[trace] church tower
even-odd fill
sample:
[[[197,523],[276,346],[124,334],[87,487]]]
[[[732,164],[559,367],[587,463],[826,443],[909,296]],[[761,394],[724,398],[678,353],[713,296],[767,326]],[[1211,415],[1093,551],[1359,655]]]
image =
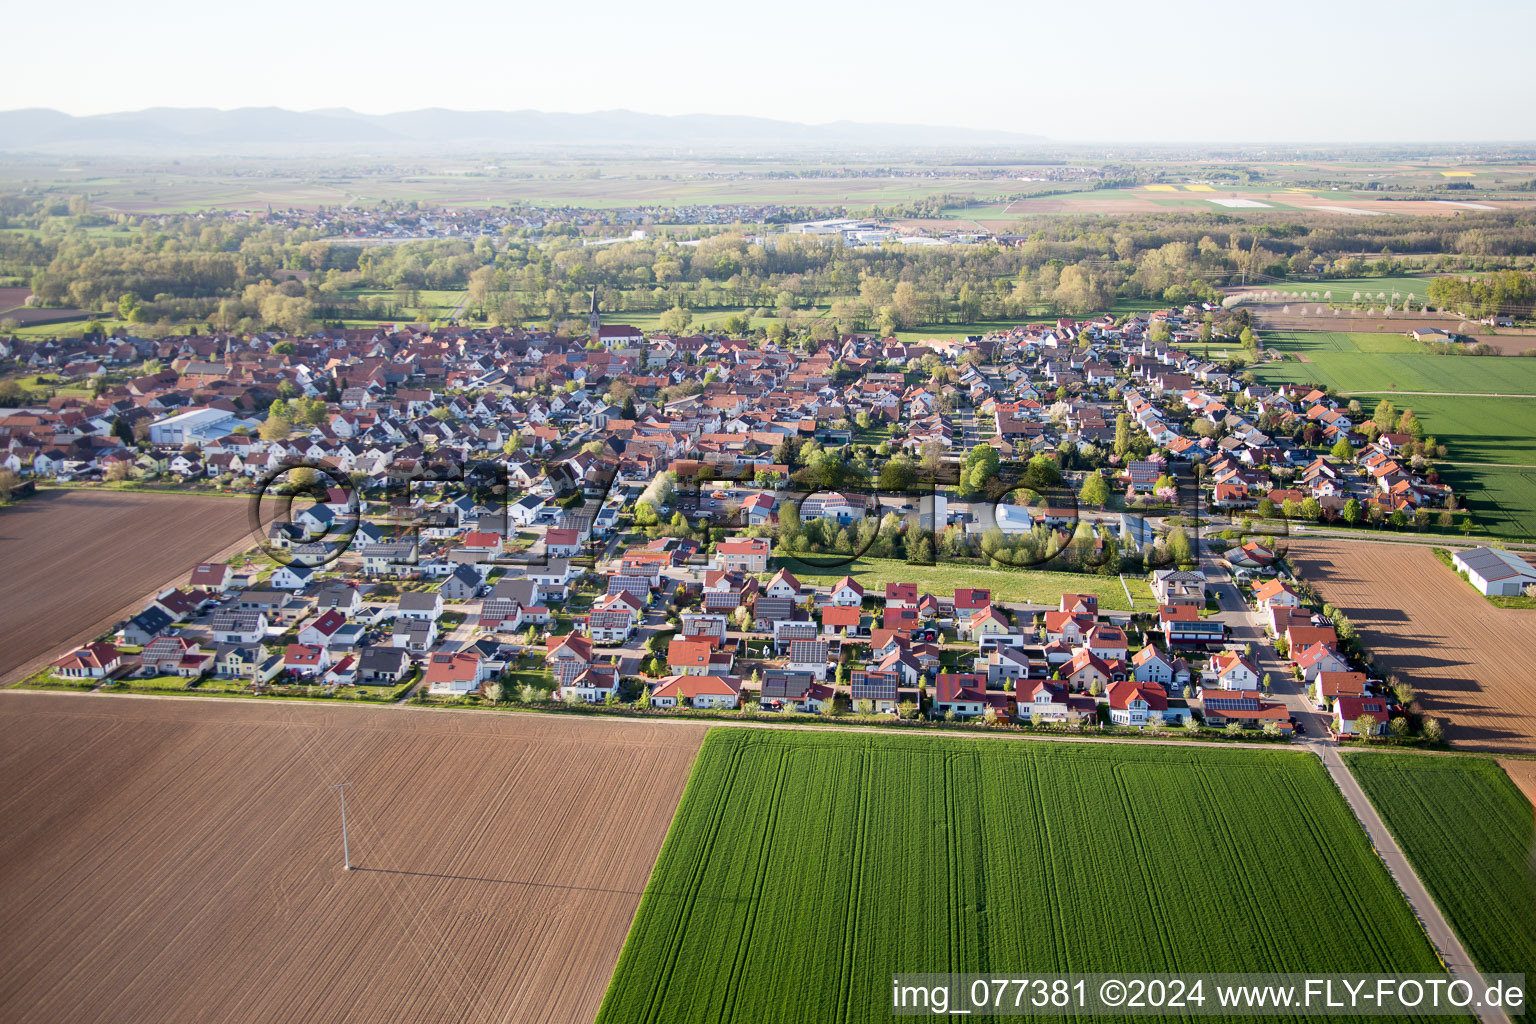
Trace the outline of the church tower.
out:
[[[589,341],[601,341],[600,332],[601,326],[596,287],[595,284],[592,290],[589,311]]]

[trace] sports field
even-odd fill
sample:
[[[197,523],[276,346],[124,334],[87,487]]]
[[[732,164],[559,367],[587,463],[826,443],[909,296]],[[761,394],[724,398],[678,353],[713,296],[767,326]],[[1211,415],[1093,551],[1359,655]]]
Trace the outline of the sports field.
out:
[[[644,896],[598,1019],[606,1024],[685,1021],[746,1022],[888,1021],[892,972],[1291,971],[1439,971],[1423,932],[1317,758],[1298,752],[949,739],[718,729],[709,732]]]
[[[1283,362],[1255,365],[1251,371],[1264,383],[1317,383],[1342,393],[1410,391],[1517,394],[1536,394],[1536,360],[1513,357],[1436,356],[1405,334],[1350,333],[1327,331],[1265,331],[1263,339],[1265,347],[1292,356]]]
[[[1480,969],[1486,973],[1524,973],[1528,980],[1536,977],[1536,821],[1531,805],[1498,764],[1479,758],[1355,752],[1343,756]]]

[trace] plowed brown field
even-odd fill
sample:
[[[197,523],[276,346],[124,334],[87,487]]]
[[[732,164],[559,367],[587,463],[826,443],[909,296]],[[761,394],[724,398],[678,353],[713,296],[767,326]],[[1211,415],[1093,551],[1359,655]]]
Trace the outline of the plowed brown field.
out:
[[[1492,750],[1536,752],[1536,671],[1530,653],[1536,650],[1536,611],[1501,609],[1489,603],[1423,546],[1348,540],[1292,540],[1289,552],[1303,579],[1313,583],[1325,599],[1348,614],[1380,668],[1400,673],[1413,684],[1425,713],[1446,719],[1449,737],[1458,744]]]
[[[1536,807],[1536,761],[1521,759],[1504,758],[1498,762],[1512,780],[1521,790],[1532,804]]]
[[[8,691],[0,700],[0,1005],[6,1022],[112,1021],[367,1022],[592,1021],[705,730],[704,726],[455,712]],[[353,872],[343,872],[336,783],[346,781]]]
[[[114,622],[142,610],[144,597],[173,583],[185,585],[185,577],[198,562],[230,553],[230,548],[249,541],[248,503],[240,498],[89,490],[46,490],[0,512],[0,685],[11,683],[34,671],[58,648],[87,640]]]

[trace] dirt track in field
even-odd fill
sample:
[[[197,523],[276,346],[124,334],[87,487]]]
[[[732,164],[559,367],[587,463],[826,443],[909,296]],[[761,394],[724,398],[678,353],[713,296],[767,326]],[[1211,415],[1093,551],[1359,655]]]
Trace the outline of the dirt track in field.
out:
[[[705,730],[704,726],[450,712],[7,691],[0,695],[0,816],[0,1021],[123,1021],[590,1022],[594,1017]],[[353,872],[343,872],[338,798],[331,785],[346,780]]]
[[[1530,653],[1536,650],[1536,611],[1501,609],[1488,602],[1433,555],[1429,547],[1350,540],[1292,540],[1289,554],[1303,579],[1314,584],[1323,598],[1347,613],[1382,671],[1399,673],[1413,684],[1424,713],[1446,720],[1449,737],[1458,745],[1497,751],[1536,753],[1536,665]]]
[[[250,543],[247,502],[241,498],[84,490],[45,490],[0,512],[0,685],[15,682],[39,667],[59,649],[85,641],[113,623],[142,609],[145,596],[171,585],[185,585],[187,573],[199,562],[234,553],[229,549]]]

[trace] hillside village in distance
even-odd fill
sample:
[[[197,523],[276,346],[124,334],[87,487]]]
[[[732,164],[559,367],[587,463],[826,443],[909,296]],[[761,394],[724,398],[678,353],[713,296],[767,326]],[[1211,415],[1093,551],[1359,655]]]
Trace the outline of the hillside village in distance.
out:
[[[1249,325],[1218,305],[1025,325],[988,335],[909,343],[862,334],[793,346],[715,335],[677,336],[602,323],[594,301],[588,337],[503,328],[385,326],[288,336],[0,340],[0,358],[88,386],[92,395],[3,410],[0,463],[15,488],[41,483],[310,493],[288,521],[265,523],[260,549],[204,566],[109,633],[55,661],[39,681],[146,691],[194,689],[391,701],[577,703],[684,712],[848,715],[1071,728],[1211,729],[1273,739],[1311,728],[1343,735],[1407,730],[1407,684],[1375,677],[1346,620],[1287,572],[1283,546],[1240,530],[1246,518],[1401,529],[1456,521],[1457,498],[1434,474],[1435,444],[1388,402],[1371,411],[1311,387],[1265,387],[1228,371],[1218,356]],[[1049,570],[1054,594],[1014,592],[1021,574],[996,563]]]

